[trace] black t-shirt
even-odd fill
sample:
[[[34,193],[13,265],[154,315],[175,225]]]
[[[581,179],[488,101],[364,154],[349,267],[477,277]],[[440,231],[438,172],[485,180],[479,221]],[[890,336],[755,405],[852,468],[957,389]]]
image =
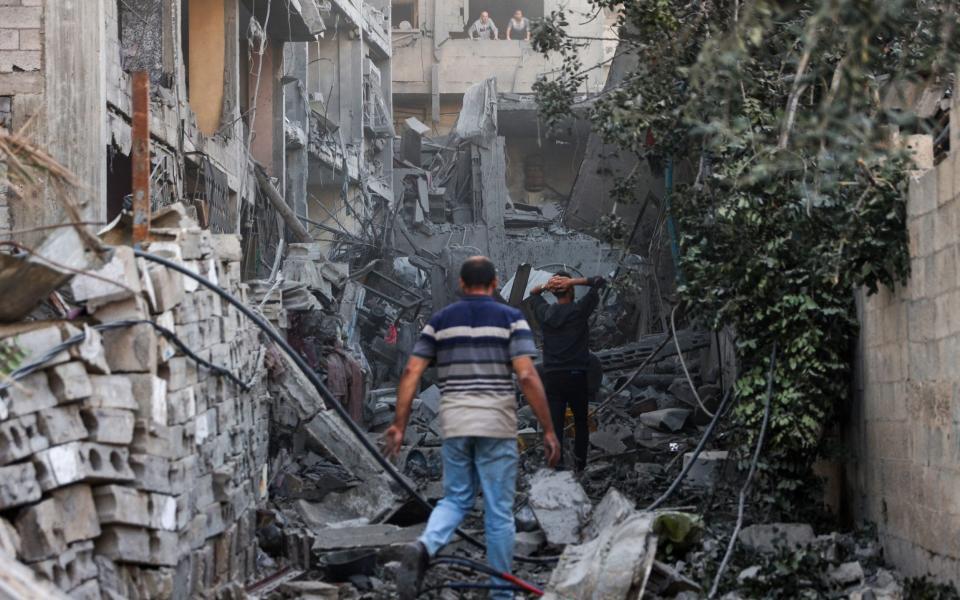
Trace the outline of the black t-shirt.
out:
[[[569,304],[550,304],[539,295],[532,296],[531,306],[542,330],[543,340],[543,363],[545,371],[568,370],[587,370],[590,362],[589,341],[589,318],[599,303],[599,293],[597,287],[592,287],[584,297]]]

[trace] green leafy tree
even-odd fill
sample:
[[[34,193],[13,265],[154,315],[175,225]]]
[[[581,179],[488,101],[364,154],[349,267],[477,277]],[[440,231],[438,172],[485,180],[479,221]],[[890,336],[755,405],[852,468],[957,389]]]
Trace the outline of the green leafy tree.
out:
[[[655,165],[691,159],[696,178],[673,191],[671,214],[679,229],[681,282],[677,291],[691,312],[714,329],[730,326],[736,331],[740,377],[735,386],[739,401],[734,414],[744,444],[751,444],[762,416],[765,381],[771,346],[778,341],[775,394],[761,475],[768,495],[783,511],[793,511],[809,489],[809,473],[826,429],[849,394],[850,350],[858,330],[853,304],[854,290],[896,286],[907,278],[906,185],[910,159],[890,135],[900,126],[922,131],[923,123],[881,101],[890,90],[905,83],[944,79],[958,65],[957,4],[950,0],[803,0],[795,2],[734,0],[590,0],[595,9],[617,10],[620,51],[636,55],[636,67],[600,96],[590,111],[591,126],[606,141]],[[569,111],[590,67],[579,63],[577,49],[584,41],[563,34],[568,15],[561,11],[550,14],[534,32],[534,44],[542,53],[561,52],[567,64],[557,76],[537,82],[536,90],[544,120],[553,124]]]

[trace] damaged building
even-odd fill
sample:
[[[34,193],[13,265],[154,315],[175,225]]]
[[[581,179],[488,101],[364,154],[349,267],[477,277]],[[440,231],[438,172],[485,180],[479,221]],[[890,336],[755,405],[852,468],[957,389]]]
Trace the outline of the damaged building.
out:
[[[589,465],[580,473],[544,469],[541,431],[532,410],[518,394],[519,482],[515,508],[518,591],[545,598],[701,598],[731,526],[730,507],[744,477],[717,424],[730,404],[737,373],[733,332],[710,332],[669,310],[676,272],[661,211],[676,181],[691,180],[690,164],[654,165],[615,153],[589,126],[590,104],[630,71],[632,56],[608,41],[616,15],[585,0],[83,0],[0,0],[0,598],[393,598],[399,564],[382,558],[384,548],[416,540],[443,491],[439,379],[431,370],[418,390],[400,456],[389,462],[379,451],[379,439],[397,415],[398,382],[427,319],[459,298],[459,267],[468,256],[487,255],[498,267],[500,301],[522,310],[537,330],[529,293],[560,270],[582,277],[630,274],[632,285],[604,289],[590,329],[597,371],[590,398]],[[863,300],[856,401],[847,433],[856,459],[833,468],[829,500],[837,512],[878,523],[877,537],[812,528],[810,524],[750,522],[740,533],[728,599],[747,597],[761,570],[787,552],[812,552],[836,597],[904,599],[905,573],[958,582],[955,538],[956,404],[950,334],[938,334],[955,292],[939,280],[950,277],[952,240],[940,225],[956,202],[954,154],[915,176],[909,199],[916,276],[909,287]],[[485,11],[503,31],[516,9],[534,22],[563,5],[581,14],[570,30],[585,39],[584,63],[602,63],[579,89],[573,117],[548,129],[538,114],[532,85],[561,66],[520,39],[472,40],[468,28]],[[425,598],[479,597],[484,591],[482,517],[477,509],[428,575]],[[642,203],[617,205],[613,180],[633,172]],[[623,220],[628,237],[604,237],[599,221],[610,213]],[[917,420],[899,409],[878,417],[902,396],[923,407]],[[934,371],[919,354],[941,358]]]

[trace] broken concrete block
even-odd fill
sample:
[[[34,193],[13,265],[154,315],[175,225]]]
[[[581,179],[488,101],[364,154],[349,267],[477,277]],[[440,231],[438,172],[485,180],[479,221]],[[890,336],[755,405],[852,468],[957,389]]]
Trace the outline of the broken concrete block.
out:
[[[129,597],[149,599],[159,598],[185,598],[193,596],[174,596],[176,570],[168,568],[143,568],[131,565],[121,565],[120,570],[127,585]],[[217,595],[231,596],[231,592],[224,592]]]
[[[167,396],[168,418],[167,425],[175,425],[185,423],[197,416],[197,408],[195,390],[191,387],[187,387],[176,392],[168,392]]]
[[[168,531],[162,531],[153,530],[148,531],[149,541],[150,553],[146,560],[142,561],[147,564],[157,566],[176,566],[180,556],[179,549],[179,538],[176,532]]]
[[[9,464],[48,447],[50,442],[37,428],[36,415],[30,414],[21,417],[0,422],[0,465]]]
[[[120,563],[125,562],[143,563],[149,558],[150,550],[150,537],[148,531],[142,528],[122,525],[111,525],[103,527],[102,535],[95,541],[96,553]]]
[[[136,295],[125,299],[103,305],[96,308],[93,317],[99,323],[105,324],[122,321],[138,321],[150,318],[149,305],[142,295]]]
[[[130,487],[126,487],[118,485],[105,485],[93,489],[93,495],[98,517],[102,524],[117,524],[149,527],[151,523],[150,519],[149,494]]]
[[[135,485],[138,489],[155,492],[170,493],[171,489],[170,481],[171,465],[169,459],[147,454],[131,454],[129,461],[136,477]]]
[[[47,371],[49,387],[61,402],[70,402],[79,400],[90,396],[92,392],[92,387],[84,364],[78,361],[72,361],[53,367]]]
[[[590,434],[589,438],[590,444],[608,454],[614,455],[622,453],[626,451],[626,447],[616,434],[610,432],[605,430],[599,430]]]
[[[77,404],[44,409],[36,414],[39,431],[49,440],[50,445],[57,445],[87,438],[88,432],[80,415],[80,408]]]
[[[0,510],[23,505],[39,500],[43,496],[37,480],[35,466],[31,463],[21,463],[0,468]]]
[[[107,362],[112,372],[116,373],[133,372],[144,372],[152,374],[156,372],[158,353],[157,336],[153,326],[146,324],[139,324],[129,327],[125,327],[104,332],[103,336]]]
[[[588,541],[594,539],[606,528],[614,527],[635,512],[634,504],[615,488],[611,487],[593,510],[588,521],[583,529],[583,540]]]
[[[157,335],[157,360],[159,360],[161,366],[176,355],[181,350],[163,335]],[[173,317],[173,311],[168,310],[167,312],[159,314],[154,321],[158,325],[169,331],[178,331],[177,325]],[[188,346],[190,348],[196,348],[197,346]],[[181,336],[181,339],[186,339]]]
[[[115,447],[86,442],[72,442],[50,448],[36,454],[33,458],[41,488],[46,491],[81,481],[131,481],[134,475],[128,463],[128,452],[126,448]]]
[[[213,254],[222,262],[235,261],[240,261],[242,258],[242,251],[239,237],[235,234],[213,234],[211,237],[211,242]]]
[[[111,260],[98,270],[92,272],[97,278],[86,275],[77,275],[71,281],[71,289],[74,299],[79,302],[86,301],[87,305],[92,308],[139,294],[142,290],[140,278],[132,248],[125,246],[117,246]]]
[[[828,577],[831,582],[840,586],[847,586],[860,583],[864,580],[865,575],[861,564],[857,561],[843,563],[833,569],[828,573]]]
[[[93,441],[107,444],[128,445],[133,439],[135,420],[135,413],[128,410],[105,408],[84,408],[80,413],[89,433],[89,439]]]
[[[90,379],[92,387],[92,394],[84,402],[84,406],[94,408],[109,408],[131,410],[136,410],[139,406],[135,398],[131,382],[133,378],[129,376],[119,375],[91,375]]]
[[[150,528],[167,531],[177,531],[177,507],[176,500],[173,496],[155,493],[152,493],[148,495],[148,509],[150,514],[149,523]]]
[[[633,398],[627,410],[628,414],[634,417],[638,417],[639,415],[657,410],[660,408],[658,400],[663,394],[654,388],[650,387],[643,391],[641,396],[637,396]]]
[[[528,556],[540,550],[546,542],[545,534],[541,531],[535,531],[531,532],[517,532],[515,540],[515,552],[522,555]]]
[[[210,408],[205,412],[197,416],[195,420],[195,440],[197,445],[201,444],[210,436],[216,435],[217,431],[217,412],[215,408]]]
[[[22,363],[29,363],[44,356],[54,347],[59,345],[64,339],[61,329],[55,325],[47,325],[29,329],[13,336],[11,342],[24,353]],[[69,352],[65,350],[46,362],[47,366],[68,362],[70,358]]]
[[[0,518],[0,552],[5,552],[11,557],[15,557],[19,555],[21,542],[19,534],[14,526],[6,519]]]
[[[101,590],[100,582],[96,578],[85,581],[76,587],[68,591],[71,600],[100,600],[106,596]],[[93,564],[96,568],[96,563]]]
[[[53,558],[66,550],[66,544],[63,533],[63,522],[55,500],[49,499],[22,510],[15,523],[21,539],[21,558],[27,562],[33,562]]]
[[[16,385],[7,389],[7,408],[10,417],[16,417],[37,412],[57,405],[57,399],[49,387],[47,377],[44,372],[38,372],[18,380]]]
[[[106,557],[95,553],[94,559],[98,572],[98,582],[106,600],[113,600],[116,598],[125,598],[129,597],[125,584],[122,580],[117,565],[111,560]]]
[[[166,425],[168,420],[167,393],[167,384],[165,380],[154,375],[140,374],[132,374],[127,376],[131,383],[133,394],[137,404],[137,417],[143,419],[149,419],[154,425]]]
[[[170,493],[175,494],[181,494],[192,488],[198,476],[198,457],[195,455],[189,455],[181,459],[170,462],[169,475],[168,479],[170,487]]]
[[[586,522],[592,508],[592,504],[581,486],[569,471],[556,471],[541,469],[530,480],[530,488],[529,504],[546,535],[548,542],[552,544],[574,544],[580,541],[581,529]]]
[[[56,557],[30,565],[37,573],[42,575],[63,590],[75,590],[86,581],[97,578],[98,573],[96,564],[93,559],[93,542],[88,541],[75,544]],[[70,598],[84,597],[75,595],[71,592]]]
[[[160,370],[160,375],[167,383],[167,387],[168,393],[177,391],[197,383],[197,369],[196,365],[192,360],[185,357],[172,357],[167,360]]]
[[[64,538],[67,544],[95,538],[101,534],[100,526],[92,491],[89,485],[81,484],[58,489],[53,492],[52,496],[62,517]]]
[[[184,426],[180,425],[169,427],[146,421],[138,420],[135,425],[134,436],[131,446],[133,452],[152,455],[170,459],[179,459],[190,453],[187,443]]]
[[[685,481],[688,485],[709,489],[725,478],[735,476],[735,462],[728,460],[728,451],[702,451],[697,457],[687,474]],[[684,469],[688,466],[693,458],[693,452],[684,453]]]
[[[596,539],[580,545],[571,544],[566,547],[548,583],[544,600],[555,600],[571,598],[618,599],[631,597],[631,591],[636,589],[637,582],[646,581],[654,562],[657,543],[652,531],[654,512],[635,513],[619,524],[602,530]]]
[[[680,405],[692,408],[698,405],[695,395],[686,377],[677,377],[670,385],[667,392],[680,403]],[[659,408],[665,408],[663,405]]]
[[[761,567],[757,565],[755,565],[744,569],[738,574],[737,579],[738,584],[743,584],[751,580],[757,579],[760,575]]]
[[[92,328],[88,325],[84,323],[83,330],[85,336],[84,340],[80,343],[71,347],[69,353],[71,357],[82,362],[87,368],[88,372],[100,374],[110,374],[109,366],[106,361],[106,355],[103,347],[101,334],[96,330]]]
[[[881,568],[863,584],[845,592],[849,600],[903,600],[907,598],[901,585],[890,571]]]
[[[162,313],[173,309],[183,301],[185,294],[184,275],[160,265],[151,265],[148,270],[150,280],[154,291],[153,308],[153,313]]]
[[[683,429],[687,422],[691,414],[690,410],[676,408],[672,409],[664,409],[650,412],[640,415],[639,419],[643,424],[660,431],[677,432]]]
[[[809,524],[791,523],[755,524],[744,528],[739,533],[740,542],[747,548],[756,552],[767,553],[775,552],[781,545],[789,550],[794,550],[811,543],[814,539],[813,529]]]

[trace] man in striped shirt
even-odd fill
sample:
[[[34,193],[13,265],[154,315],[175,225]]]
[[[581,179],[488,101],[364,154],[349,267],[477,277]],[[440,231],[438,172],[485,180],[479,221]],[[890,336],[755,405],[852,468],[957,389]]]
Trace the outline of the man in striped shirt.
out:
[[[434,360],[442,393],[439,414],[443,444],[442,448],[444,498],[437,504],[419,541],[400,550],[404,570],[397,582],[400,598],[415,598],[430,557],[451,540],[457,527],[472,508],[477,491],[483,491],[488,563],[503,574],[511,571],[515,531],[513,515],[518,456],[514,375],[543,429],[546,462],[553,467],[559,459],[559,443],[555,434],[543,387],[532,361],[537,352],[530,329],[521,312],[492,298],[497,286],[495,267],[487,257],[477,256],[465,261],[459,275],[464,298],[435,314],[424,328],[398,385],[396,418],[385,434],[385,452],[392,457],[400,451],[414,396],[422,374]],[[501,590],[490,595],[494,598],[513,598],[512,592]]]

